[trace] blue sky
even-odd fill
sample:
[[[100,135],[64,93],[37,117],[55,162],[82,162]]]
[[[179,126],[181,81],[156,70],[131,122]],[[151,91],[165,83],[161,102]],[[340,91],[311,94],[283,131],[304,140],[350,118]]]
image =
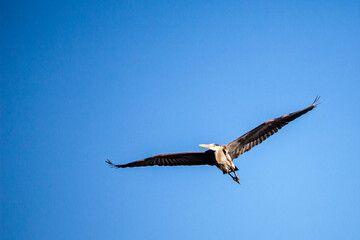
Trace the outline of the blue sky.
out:
[[[0,8],[1,38],[1,129],[0,196],[1,204],[0,239],[291,239],[360,239],[360,161],[359,147],[360,5],[358,1],[108,1],[89,1],[3,1]],[[104,162],[107,158],[117,163],[123,163],[162,153],[201,151],[200,143],[226,144],[265,121],[304,108],[311,104],[316,95],[321,95],[322,103],[318,108],[291,123],[269,139],[236,160],[241,186],[214,167],[157,167],[126,169],[110,169]]]

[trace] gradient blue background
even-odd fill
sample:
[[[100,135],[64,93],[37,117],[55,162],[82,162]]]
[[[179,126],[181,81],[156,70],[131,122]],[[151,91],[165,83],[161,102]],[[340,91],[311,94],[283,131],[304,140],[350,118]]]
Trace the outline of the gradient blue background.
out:
[[[360,95],[360,1],[93,1],[1,1],[1,164],[0,169],[1,191],[1,239],[360,239],[360,158],[359,149]],[[237,184],[214,167],[156,167],[129,169],[111,169],[104,162],[107,158],[119,164],[162,153],[203,150],[197,144],[215,142],[224,145],[267,120],[307,107],[319,93],[323,102],[318,108],[288,125],[278,133],[237,160],[241,185]]]

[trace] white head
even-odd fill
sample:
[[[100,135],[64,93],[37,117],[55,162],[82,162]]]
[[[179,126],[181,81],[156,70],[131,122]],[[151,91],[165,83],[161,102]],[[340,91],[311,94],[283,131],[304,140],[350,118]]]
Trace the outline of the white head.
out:
[[[200,147],[202,147],[215,151],[219,149],[219,148],[223,148],[224,147],[217,144],[213,143],[211,144],[199,144]]]

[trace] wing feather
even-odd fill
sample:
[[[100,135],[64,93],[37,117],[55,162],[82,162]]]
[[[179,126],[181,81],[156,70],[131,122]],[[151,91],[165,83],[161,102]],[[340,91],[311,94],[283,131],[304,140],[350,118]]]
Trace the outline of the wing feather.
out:
[[[318,104],[319,97],[316,97],[315,101],[308,107],[299,111],[265,122],[227,145],[226,146],[226,150],[230,156],[234,159],[238,157],[242,154],[248,151],[265,140],[272,135],[280,130],[284,126],[290,122],[315,108]]]
[[[126,164],[122,164],[118,165],[114,164],[109,160],[105,161],[110,165],[114,167],[121,168],[133,167],[154,166],[154,165],[161,166],[168,166],[191,165],[216,165],[215,161],[213,157],[213,151],[209,150],[210,151],[202,152],[176,153],[174,154],[163,154],[132,162]]]

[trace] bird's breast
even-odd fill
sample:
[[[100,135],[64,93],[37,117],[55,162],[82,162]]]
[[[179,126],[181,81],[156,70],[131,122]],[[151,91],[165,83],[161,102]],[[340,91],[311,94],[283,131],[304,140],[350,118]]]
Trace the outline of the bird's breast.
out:
[[[230,156],[227,156],[226,152],[225,152],[221,149],[220,149],[215,152],[215,159],[217,163],[217,167],[225,173],[232,172],[235,168],[235,167],[231,160]]]

